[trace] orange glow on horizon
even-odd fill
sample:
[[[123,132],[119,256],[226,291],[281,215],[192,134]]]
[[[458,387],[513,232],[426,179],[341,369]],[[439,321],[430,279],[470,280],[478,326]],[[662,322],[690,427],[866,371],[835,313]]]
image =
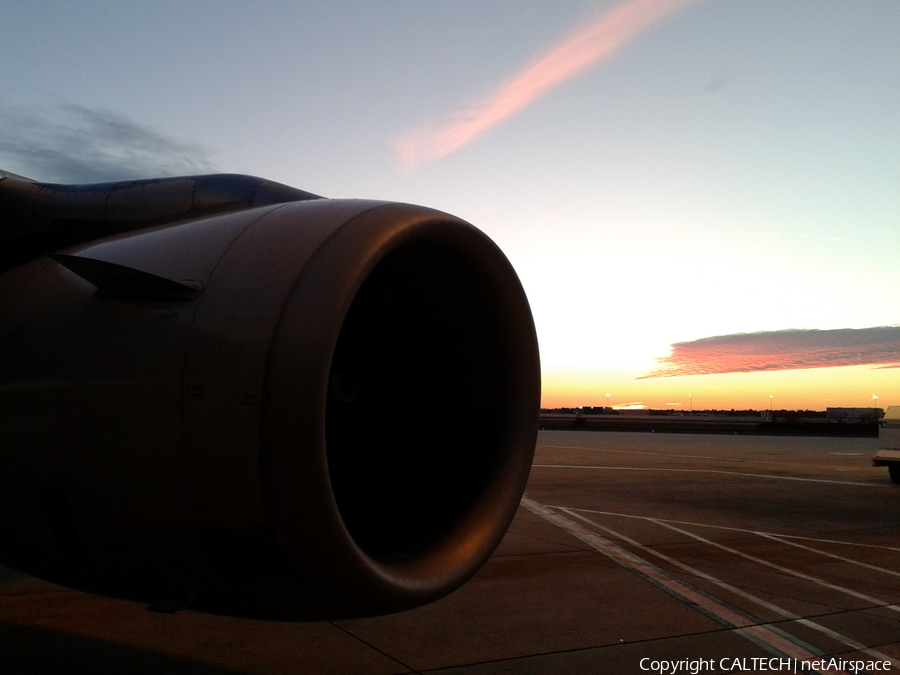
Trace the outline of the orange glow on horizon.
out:
[[[692,0],[631,0],[616,8],[587,28],[571,36],[509,82],[493,95],[478,105],[458,113],[440,128],[422,130],[405,135],[395,143],[403,170],[409,170],[424,163],[437,160],[461,148],[488,130],[532,103],[558,84],[577,75],[601,59],[613,53],[655,22],[696,1]]]
[[[548,408],[608,405],[606,393],[611,393],[612,406],[638,403],[654,409],[744,409],[767,410],[771,404],[774,409],[803,410],[823,410],[828,407],[884,407],[900,404],[900,381],[897,368],[881,368],[873,366],[852,366],[847,367],[718,374],[635,380],[623,374],[575,372],[544,373],[542,406]],[[873,399],[872,391],[877,391],[878,399]]]

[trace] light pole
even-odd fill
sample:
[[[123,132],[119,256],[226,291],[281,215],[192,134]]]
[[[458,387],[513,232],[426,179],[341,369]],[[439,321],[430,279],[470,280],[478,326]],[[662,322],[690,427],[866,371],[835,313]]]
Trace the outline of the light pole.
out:
[[[692,394],[689,394],[689,400],[690,412],[692,412]]]
[[[606,393],[606,407],[609,408],[610,406],[610,394],[608,393]]]
[[[774,396],[770,394],[769,396],[770,402],[770,413],[772,412],[773,400]]]

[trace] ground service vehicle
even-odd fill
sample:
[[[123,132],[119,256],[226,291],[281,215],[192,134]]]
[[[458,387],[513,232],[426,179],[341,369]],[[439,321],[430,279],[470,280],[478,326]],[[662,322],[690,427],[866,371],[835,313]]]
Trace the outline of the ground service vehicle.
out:
[[[873,459],[873,466],[887,466],[892,480],[896,483],[900,483],[900,406],[889,406],[886,411],[884,416],[879,422],[879,448]]]

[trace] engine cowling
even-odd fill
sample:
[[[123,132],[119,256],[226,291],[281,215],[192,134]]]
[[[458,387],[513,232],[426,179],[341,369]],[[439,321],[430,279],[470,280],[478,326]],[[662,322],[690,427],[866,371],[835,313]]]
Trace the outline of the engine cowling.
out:
[[[537,343],[527,300],[513,269],[498,248],[479,230],[447,214],[411,205],[367,201],[314,199],[276,204],[159,225],[78,245],[10,269],[0,276],[0,531],[3,564],[67,586],[155,603],[192,601],[195,608],[228,613],[303,618],[373,615],[414,607],[448,594],[472,576],[493,552],[513,517],[529,473],[536,436],[540,383]]]

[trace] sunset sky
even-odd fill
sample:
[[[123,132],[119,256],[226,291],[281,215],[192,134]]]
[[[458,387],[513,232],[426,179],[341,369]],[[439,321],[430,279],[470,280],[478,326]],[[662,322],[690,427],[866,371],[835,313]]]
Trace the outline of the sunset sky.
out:
[[[323,195],[405,201],[438,208],[470,221],[498,242],[516,267],[532,304],[541,344],[545,406],[639,405],[688,409],[900,405],[900,124],[900,3],[891,1],[801,0],[349,0],[339,3],[254,1],[57,2],[6,0],[0,7],[0,168],[44,181],[89,182],[222,171],[258,175]]]

